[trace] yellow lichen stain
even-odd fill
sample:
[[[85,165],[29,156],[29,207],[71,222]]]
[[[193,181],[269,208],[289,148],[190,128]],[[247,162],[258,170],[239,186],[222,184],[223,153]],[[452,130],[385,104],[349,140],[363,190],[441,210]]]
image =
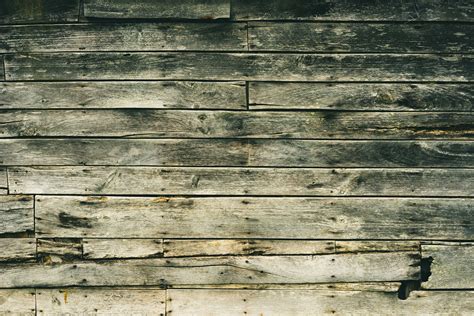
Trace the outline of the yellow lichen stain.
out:
[[[153,202],[158,203],[166,203],[170,201],[171,200],[170,198],[160,197],[161,198],[156,198],[152,200]]]
[[[64,303],[67,304],[68,297],[68,293],[66,289],[64,292]]]

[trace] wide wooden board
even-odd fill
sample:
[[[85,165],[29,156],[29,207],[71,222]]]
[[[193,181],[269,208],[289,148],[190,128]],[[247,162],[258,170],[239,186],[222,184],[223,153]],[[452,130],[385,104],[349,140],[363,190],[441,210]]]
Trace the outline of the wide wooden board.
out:
[[[3,234],[21,234],[33,232],[34,228],[34,209],[33,211],[34,200],[32,196],[20,195],[0,195],[0,236]]]
[[[36,240],[33,238],[0,238],[0,264],[4,262],[15,262],[32,261],[36,259]],[[0,312],[1,310],[1,303],[0,305]]]
[[[78,21],[79,13],[79,0],[8,0],[0,1],[0,24],[35,23],[60,22],[69,22]]]
[[[31,289],[0,289],[0,315],[5,316],[13,315],[32,316],[36,316],[35,309],[35,291]]]
[[[143,258],[164,257],[164,248],[162,239],[93,239],[88,238],[83,240],[83,250],[85,259],[96,259],[131,258]]]

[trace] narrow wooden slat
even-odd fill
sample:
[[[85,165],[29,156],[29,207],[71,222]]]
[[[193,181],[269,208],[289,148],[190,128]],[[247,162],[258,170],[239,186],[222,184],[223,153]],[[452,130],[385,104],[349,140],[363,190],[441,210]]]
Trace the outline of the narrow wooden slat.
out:
[[[8,82],[0,83],[0,109],[27,109],[82,108],[86,109],[95,108],[99,109],[110,108],[146,108],[167,109],[171,108],[216,109],[230,109],[239,110],[246,109],[245,102],[245,84],[241,82],[185,82],[171,81],[149,82],[138,81],[120,82],[18,82],[14,83]]]
[[[474,169],[341,169],[267,168],[196,168],[118,167],[13,167],[8,169],[11,194],[68,194],[157,195],[162,194],[185,195],[310,195],[351,196],[356,195],[375,196],[379,195],[396,196],[473,196],[472,180]]]
[[[422,245],[422,253],[425,258],[432,258],[432,263],[430,267],[431,273],[427,282],[422,283],[423,288],[432,289],[474,289],[474,243],[452,243],[454,244],[428,245]],[[473,216],[465,218],[467,222]]]
[[[360,84],[353,83],[349,84],[298,83],[281,82],[249,82],[249,109],[298,109],[337,110],[404,111],[474,111],[474,89],[472,85],[462,84]]]
[[[35,309],[35,291],[30,289],[14,289],[10,290],[6,289],[0,289],[0,315],[13,315],[32,316],[36,316]]]
[[[471,139],[474,135],[474,114],[470,112],[425,112],[421,113],[403,112],[390,113],[384,112],[348,112],[326,111],[321,112],[241,111],[195,111],[173,110],[130,109],[102,110],[51,110],[45,111],[23,110],[10,110],[0,111],[0,138],[41,136],[46,137],[118,137],[137,138],[144,137],[151,138],[184,137],[203,138],[296,138],[319,139],[431,139],[446,138]]]
[[[368,240],[360,241],[341,241],[337,240],[335,243],[335,251],[338,253],[355,252],[359,253],[366,252],[382,252],[405,251],[415,251],[420,250],[420,242],[416,241],[366,241]]]
[[[22,0],[8,1],[0,1],[0,24],[17,23],[36,23],[59,22],[65,22],[78,21],[79,11],[79,0],[37,0],[33,1],[29,0]]]
[[[84,286],[136,286],[145,285],[156,286],[170,284],[217,284],[306,283],[392,281],[419,279],[419,252],[400,252],[398,253],[383,253],[298,256],[252,256],[206,257],[126,260],[53,265],[26,264],[0,266],[0,287],[8,288],[15,287],[54,287],[79,285]]]
[[[15,234],[32,232],[34,229],[34,215],[33,206],[34,202],[32,196],[16,195],[0,195],[0,236],[3,234]]]
[[[88,17],[113,18],[171,18],[194,19],[205,19],[230,18],[230,0],[162,0],[158,1],[150,0],[136,0],[132,2],[125,0],[84,0],[84,15]]]
[[[36,232],[38,236],[121,238],[229,238],[328,239],[472,239],[472,223],[465,220],[471,217],[473,201],[469,199],[379,198],[172,198],[50,196],[38,196],[36,202]],[[167,255],[174,254],[199,252],[205,241],[195,241],[196,245],[187,249],[174,249],[182,241],[166,241],[165,248]],[[246,245],[246,241],[238,242],[228,241],[223,244],[224,248],[228,247],[251,251],[264,247],[265,242]],[[273,253],[272,247],[281,250],[283,246],[277,243],[262,251]],[[203,249],[208,252],[215,251],[211,249]],[[307,247],[312,250],[310,242]]]
[[[375,282],[347,283],[337,282],[335,283],[314,283],[292,284],[220,284],[206,285],[198,284],[168,285],[168,289],[226,289],[249,290],[324,290],[335,291],[333,290],[342,291],[364,291],[387,292],[397,292],[400,287],[400,282]]]
[[[82,244],[81,240],[68,239],[64,238],[56,238],[52,239],[37,239],[37,254],[38,258],[42,263],[47,264],[54,264],[81,259],[82,257]]]
[[[4,69],[5,71],[4,60],[4,55],[0,55],[0,81],[4,81],[5,79],[5,74]],[[1,91],[3,90],[0,90],[0,97],[2,92]]]
[[[84,254],[84,258],[89,259],[101,259],[124,258],[144,258],[163,257],[164,250],[163,247],[163,241],[160,239],[83,239]]]
[[[29,261],[35,260],[36,256],[36,242],[34,238],[0,238],[0,263],[3,262]],[[0,305],[0,312],[1,310],[1,303]]]
[[[474,9],[470,0],[456,0],[447,2],[442,0],[423,0],[397,1],[388,3],[383,1],[374,1],[362,2],[355,0],[318,0],[314,1],[298,0],[239,0],[232,3],[232,16],[239,20],[317,20],[340,21],[463,21],[472,22],[474,18]]]
[[[65,289],[40,289],[36,291],[36,296],[38,315],[158,315],[165,316],[165,304],[166,296],[164,290],[152,289],[112,289],[106,288],[100,289],[69,288]]]
[[[229,316],[240,315],[292,315],[299,316],[331,314],[342,315],[351,315],[355,314],[366,315],[423,315],[469,315],[474,307],[474,291],[453,291],[439,292],[417,291],[412,293],[407,300],[399,300],[396,293],[355,291],[319,290],[206,290],[201,289],[191,290],[172,289],[168,290],[167,315],[220,316],[224,309]]]
[[[178,51],[184,50],[239,51],[247,51],[247,32],[245,23],[230,23],[226,24],[206,23],[168,23],[112,24],[97,23],[93,24],[45,25],[0,27],[0,52],[49,52],[72,51]]]
[[[96,80],[119,79],[123,80],[146,79],[224,80],[274,80],[297,81],[454,81],[464,82],[473,80],[474,59],[472,55],[393,54],[253,54],[231,53],[193,53],[189,52],[173,53],[87,53],[13,54],[5,56],[6,80]]]
[[[251,51],[317,52],[373,52],[396,53],[400,52],[421,53],[453,53],[472,52],[474,47],[471,38],[474,34],[474,29],[473,25],[457,24],[402,24],[396,25],[392,24],[342,23],[292,23],[270,22],[250,22],[249,27],[249,47]]]
[[[0,195],[7,194],[8,192],[8,185],[7,172],[6,168],[0,167]]]

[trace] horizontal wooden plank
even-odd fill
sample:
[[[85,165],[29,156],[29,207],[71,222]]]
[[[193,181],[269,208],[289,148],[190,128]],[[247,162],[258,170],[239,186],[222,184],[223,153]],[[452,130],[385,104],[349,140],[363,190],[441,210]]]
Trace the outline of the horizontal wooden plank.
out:
[[[361,241],[344,241],[336,240],[335,243],[335,250],[337,253],[354,252],[381,252],[404,251],[415,251],[420,250],[420,241],[371,241],[367,240]]]
[[[16,26],[0,27],[0,52],[49,52],[72,51],[172,51],[194,50],[203,51],[209,50],[214,51],[247,51],[247,31],[245,23],[229,23],[225,24],[217,23],[148,23],[130,24],[91,23],[87,24]]]
[[[13,1],[0,1],[0,24],[17,23],[36,23],[59,22],[65,22],[78,21],[79,11],[79,0],[37,0],[33,1],[29,0],[17,0]]]
[[[0,138],[41,136],[46,137],[98,137],[149,138],[189,137],[198,138],[287,138],[322,139],[438,139],[443,138],[470,139],[474,136],[474,114],[470,112],[422,112],[418,113],[408,112],[347,112],[325,111],[321,112],[251,111],[195,111],[173,110],[131,109],[117,109],[113,110],[8,110],[0,111]]]
[[[82,108],[87,109],[94,108],[99,109],[122,108],[144,108],[167,109],[174,108],[191,109],[228,109],[241,110],[246,109],[245,83],[241,82],[201,82],[179,81],[160,81],[156,82],[132,81],[125,82],[113,81],[105,82],[8,82],[0,83],[0,109],[53,109]]]
[[[0,236],[3,234],[15,234],[32,232],[34,229],[34,211],[33,209],[34,201],[32,196],[14,195],[0,195],[0,218],[2,219],[0,222]]]
[[[152,289],[121,289],[99,288],[95,289],[77,288],[68,288],[66,289],[40,289],[36,291],[36,300],[38,315],[161,315],[165,315],[165,305],[166,295],[164,290]]]
[[[83,250],[81,239],[55,238],[49,239],[37,239],[37,254],[38,258],[42,263],[47,264],[54,264],[81,259]]]
[[[232,3],[232,16],[238,20],[322,20],[345,21],[465,21],[472,22],[474,18],[474,9],[470,0],[456,0],[447,2],[442,0],[416,0],[391,2],[377,1],[362,2],[355,0],[326,0],[322,1],[290,0],[239,0]]]
[[[389,23],[385,24],[355,23],[298,23],[264,22],[250,22],[249,27],[249,47],[251,51],[317,52],[358,52],[362,53],[371,52],[397,53],[401,52],[420,53],[453,53],[472,52],[474,47],[471,38],[474,34],[474,26],[463,24],[397,24]]]
[[[53,265],[27,264],[0,266],[0,287],[8,288],[15,287],[54,287],[79,285],[84,286],[116,286],[127,285],[131,286],[150,285],[156,286],[170,284],[219,284],[302,283],[350,282],[369,281],[394,281],[418,279],[420,255],[416,252],[400,252],[398,253],[384,253],[295,256],[247,256],[175,258],[125,260]]]
[[[422,245],[422,253],[424,258],[432,258],[432,263],[430,267],[431,273],[427,282],[422,283],[423,288],[432,289],[474,289],[474,243],[453,244],[451,245],[447,244],[435,245]]]
[[[36,316],[35,309],[35,291],[30,289],[15,289],[11,290],[5,289],[0,289],[0,315],[13,315],[32,316]]]
[[[215,290],[191,289],[175,290],[168,290],[167,315],[178,315],[215,316],[222,315],[222,311],[226,311],[226,315],[232,316],[237,315],[291,315],[300,316],[329,314],[352,315],[452,315],[469,315],[474,307],[474,291],[452,291],[440,292],[418,291],[412,293],[407,300],[399,300],[396,293],[355,291],[319,290]]]
[[[343,140],[339,141],[323,140],[256,140],[202,139],[80,139],[0,139],[0,165],[28,166],[33,165],[92,165],[166,166],[245,166],[266,167],[270,166],[307,167],[474,167],[474,142],[468,141],[380,141],[376,140],[358,141]]]
[[[11,194],[53,194],[142,195],[274,195],[310,196],[314,195],[345,196],[376,196],[380,195],[393,196],[473,196],[474,188],[471,184],[474,173],[474,169],[338,169],[278,168],[203,168],[116,167],[13,167],[8,169]]]
[[[84,258],[89,259],[102,259],[125,258],[144,258],[163,257],[163,241],[160,239],[88,239],[83,239],[84,254]]]
[[[297,81],[380,81],[386,82],[394,81],[451,81],[464,82],[473,80],[474,55],[391,54],[288,54],[196,53],[192,52],[170,53],[112,53],[69,53],[42,53],[19,54],[10,54],[5,56],[5,71],[7,80],[97,80],[118,79],[123,80],[146,79],[223,80],[274,80]]]
[[[30,261],[35,260],[36,258],[36,240],[33,238],[0,238],[0,262]],[[1,302],[0,304],[0,312],[1,310]]]
[[[367,198],[224,198],[181,198],[107,197],[53,196],[38,196],[36,202],[36,232],[38,236],[72,237],[145,238],[240,238],[319,239],[472,239],[472,222],[468,220],[472,215],[473,199]],[[176,244],[187,243],[183,241],[166,241],[165,246],[168,255],[175,255],[181,252],[203,254],[199,251],[213,252],[223,251],[221,247],[251,251],[262,251],[273,254],[276,249],[285,249],[287,243],[266,246],[265,242],[250,243],[246,241],[217,243],[214,250],[209,247],[203,250],[206,241],[196,241],[194,246],[186,249],[176,248]],[[365,246],[349,245],[342,243],[343,249],[350,251],[360,251]],[[312,243],[303,242],[305,249],[313,249]]]
[[[136,0],[132,2],[125,0],[84,0],[84,15],[88,17],[113,18],[171,18],[194,19],[205,19],[230,18],[230,0],[182,0],[178,1],[170,0],[162,0],[158,1],[150,0]]]
[[[8,185],[7,172],[6,168],[0,167],[0,195],[7,194],[8,192]]]
[[[2,80],[3,82],[5,79],[5,74],[4,59],[4,55],[0,55],[0,65],[3,67],[0,67],[0,85]],[[0,97],[2,94],[2,90],[0,90]],[[4,101],[0,101],[1,102],[3,102]]]
[[[270,82],[249,82],[249,109],[293,109],[342,110],[411,111],[474,111],[474,89],[472,85],[464,84],[365,84],[351,83],[347,84],[341,83],[334,84],[312,83]]]

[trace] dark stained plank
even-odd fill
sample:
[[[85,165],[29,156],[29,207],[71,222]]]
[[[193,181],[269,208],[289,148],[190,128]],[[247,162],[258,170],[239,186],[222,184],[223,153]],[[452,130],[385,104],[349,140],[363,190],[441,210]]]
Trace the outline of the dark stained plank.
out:
[[[162,239],[94,239],[88,238],[83,240],[83,251],[85,259],[102,259],[145,258],[155,258],[164,256],[163,242]]]
[[[4,63],[4,55],[0,55],[0,82],[5,80]],[[1,89],[0,92],[2,91]]]
[[[8,169],[10,194],[106,194],[155,195],[162,194],[185,195],[299,195],[310,196],[314,195],[343,196],[375,196],[379,195],[398,196],[473,196],[474,190],[472,183],[474,169],[348,169],[260,168],[201,168],[113,167],[12,167]]]
[[[34,261],[36,258],[36,240],[33,238],[0,238],[0,264],[7,262],[13,262]],[[1,313],[1,302],[0,304],[0,315]],[[1,211],[0,212],[3,215]],[[1,298],[1,292],[0,295]]]
[[[472,22],[474,18],[474,7],[470,0],[453,0],[449,1],[437,0],[421,0],[393,1],[389,2],[377,0],[364,1],[352,0],[315,0],[311,1],[303,0],[233,0],[232,5],[232,16],[238,20],[323,20],[346,21],[465,21]]]
[[[95,108],[99,109],[112,108],[146,108],[167,109],[171,108],[214,109],[230,109],[239,110],[246,109],[245,82],[209,82],[187,81],[157,81],[153,82],[135,81],[122,82],[118,81],[107,81],[105,82],[9,82],[0,83],[0,109],[32,109]]]
[[[81,259],[83,250],[82,243],[80,239],[59,238],[51,238],[49,239],[37,239],[37,256],[39,261],[45,264],[55,264]]]
[[[0,195],[7,194],[8,192],[8,185],[7,172],[6,168],[4,168],[0,167]]]
[[[138,109],[117,109],[104,111],[98,110],[55,110],[45,111],[23,110],[8,110],[0,111],[0,138],[25,137],[82,137],[175,138],[184,137],[203,138],[292,138],[315,139],[457,139],[471,139],[474,135],[474,114],[470,112],[421,112],[417,113],[409,112],[345,112],[333,111],[311,112],[251,111],[193,111]]]
[[[110,197],[51,196],[38,196],[36,202],[36,231],[39,236],[106,238],[265,238],[292,239],[433,239],[472,239],[474,232],[471,220],[473,203],[472,199],[400,198],[255,198],[249,197],[193,198]],[[183,254],[178,246],[180,241],[164,241],[165,255],[169,256]],[[362,246],[342,246],[338,251],[359,252]],[[253,248],[264,251],[259,244],[247,244],[242,246],[234,245],[235,248],[246,247],[249,251]],[[184,250],[186,254],[199,252],[200,246],[191,246]],[[202,255],[221,250],[214,250],[217,246],[210,244]],[[296,254],[295,250],[288,249],[289,254]],[[277,244],[273,249],[282,249]],[[272,248],[264,250],[273,253]],[[333,251],[333,245],[329,251]]]
[[[134,24],[128,23],[122,24],[97,23],[93,24],[87,24],[16,26],[0,27],[0,52],[49,52],[72,51],[176,51],[186,50],[237,51],[247,50],[247,31],[245,23],[229,23],[225,24],[215,23],[144,23]]]
[[[0,24],[19,23],[36,23],[59,22],[67,22],[78,21],[79,11],[79,0],[2,0],[0,3]]]
[[[90,165],[163,166],[229,166],[276,167],[474,167],[474,141],[384,141],[375,140],[357,141],[343,140],[339,141],[325,140],[269,140],[201,139],[78,139],[52,139],[33,138],[29,139],[0,139],[0,165],[13,166],[46,165]]]
[[[34,211],[33,209],[34,201],[32,196],[16,195],[0,195],[0,236],[3,234],[9,234],[28,233],[34,231]]]
[[[170,53],[89,53],[13,54],[5,56],[6,80],[62,80],[153,79],[218,80],[274,80],[297,81],[457,81],[463,82],[472,80],[474,75],[474,55],[393,54],[253,54],[231,53],[196,53],[192,52]]]
[[[293,23],[271,22],[250,22],[249,27],[249,47],[251,51],[317,52],[358,52],[362,53],[371,52],[397,53],[401,52],[420,53],[468,53],[473,51],[474,26],[466,24],[412,24],[348,23]]]
[[[467,84],[393,84],[351,83],[347,84],[341,83],[302,83],[280,82],[249,82],[249,109],[307,109],[330,110],[362,110],[397,111],[474,111],[474,86]]]
[[[35,289],[0,289],[0,315],[13,315],[32,316],[36,316],[35,307],[36,309],[35,300]]]
[[[133,1],[123,0],[84,0],[84,15],[87,17],[112,18],[169,18],[192,19],[205,19],[230,18],[230,0],[162,0],[158,1],[152,0],[137,0]]]

